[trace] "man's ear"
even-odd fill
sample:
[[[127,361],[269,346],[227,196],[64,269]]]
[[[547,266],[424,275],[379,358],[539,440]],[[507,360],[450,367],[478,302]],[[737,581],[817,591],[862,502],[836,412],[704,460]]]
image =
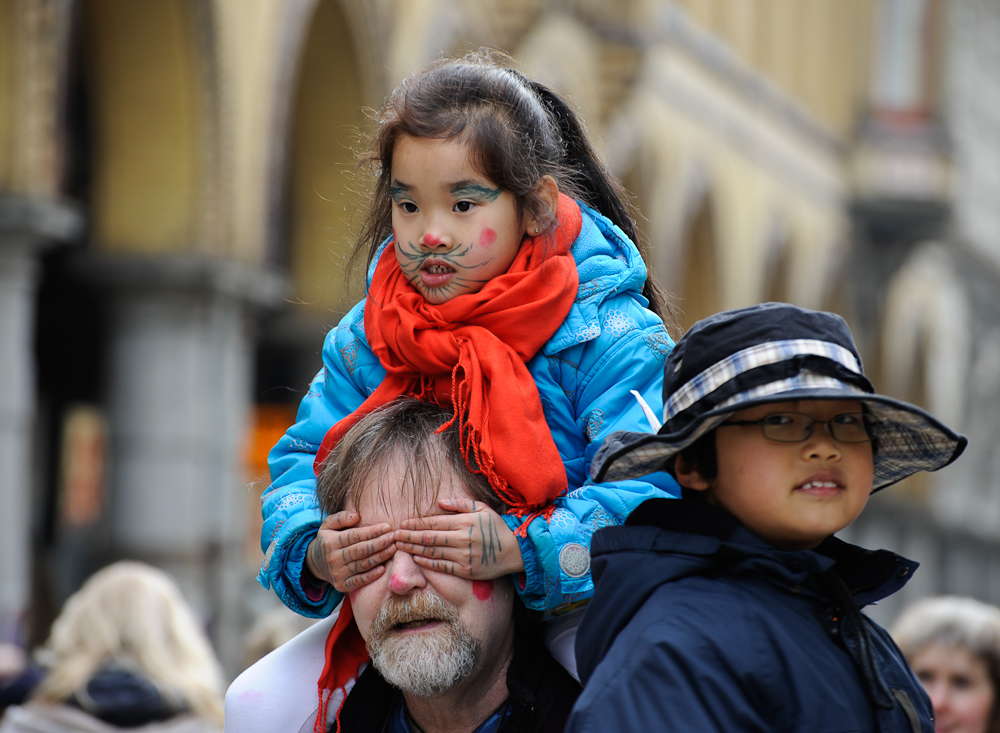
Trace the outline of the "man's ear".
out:
[[[555,219],[558,206],[558,199],[559,193],[558,186],[554,178],[549,175],[545,175],[540,180],[537,187],[537,191],[543,203],[543,210],[536,216],[529,217],[526,221],[527,233],[532,236],[546,230]]]
[[[691,463],[682,452],[676,456],[674,464],[674,474],[677,481],[682,487],[693,490],[700,491],[704,491],[711,487],[711,483],[703,478],[700,472],[693,467]]]

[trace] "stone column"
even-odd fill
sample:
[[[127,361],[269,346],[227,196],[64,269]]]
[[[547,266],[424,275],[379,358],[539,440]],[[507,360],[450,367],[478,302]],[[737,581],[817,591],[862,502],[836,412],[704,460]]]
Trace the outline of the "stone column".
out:
[[[73,239],[80,230],[81,216],[67,204],[49,200],[0,195],[0,559],[0,641],[22,641],[24,616],[29,604],[32,558],[30,540],[33,521],[32,498],[37,489],[32,470],[32,440],[36,411],[34,356],[35,295],[39,276],[38,254],[55,241]]]
[[[107,394],[111,437],[111,478],[108,505],[111,553],[147,561],[172,573],[191,602],[208,620],[218,653],[230,671],[239,663],[242,648],[241,589],[245,587],[241,551],[245,480],[242,457],[249,424],[253,370],[252,309],[279,301],[284,291],[284,280],[259,270],[197,258],[105,258],[92,263],[96,273],[111,286],[113,294],[110,324]]]

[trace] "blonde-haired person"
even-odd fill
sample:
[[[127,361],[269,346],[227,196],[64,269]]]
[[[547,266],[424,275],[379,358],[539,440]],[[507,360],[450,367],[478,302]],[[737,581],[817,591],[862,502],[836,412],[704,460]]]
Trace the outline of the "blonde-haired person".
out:
[[[997,703],[997,694],[1000,689],[1000,609],[972,598],[952,596],[942,596],[920,600],[905,609],[898,619],[891,633],[930,696],[934,710],[936,730],[951,733],[1000,733],[1000,707]]]
[[[67,601],[38,657],[47,671],[26,705],[9,708],[0,724],[0,733],[40,733],[76,731],[103,733],[126,729],[139,733],[213,733],[221,730],[223,714],[223,684],[220,666],[204,632],[173,580],[164,572],[139,562],[121,561],[98,571]]]

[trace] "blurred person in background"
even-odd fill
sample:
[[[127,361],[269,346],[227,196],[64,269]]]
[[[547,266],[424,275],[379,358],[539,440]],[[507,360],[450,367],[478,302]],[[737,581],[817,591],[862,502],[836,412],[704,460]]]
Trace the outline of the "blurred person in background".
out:
[[[0,719],[7,707],[24,702],[42,676],[42,670],[32,661],[27,653],[19,645],[5,642],[0,644]]]
[[[936,731],[940,733],[1000,733],[1000,709],[997,704],[997,692],[1000,687],[1000,609],[971,598],[950,596],[923,599],[909,606],[900,616],[892,630],[892,634],[930,697],[933,705]]]
[[[244,670],[280,646],[315,624],[317,619],[302,616],[283,606],[278,606],[261,615],[256,621],[246,635],[244,653]]]
[[[174,581],[160,570],[138,562],[122,561],[98,571],[67,601],[38,657],[46,673],[24,705],[9,707],[0,723],[0,733],[49,733],[79,731],[102,733],[126,729],[140,733],[214,733],[222,729],[223,701],[221,668],[204,632]]]

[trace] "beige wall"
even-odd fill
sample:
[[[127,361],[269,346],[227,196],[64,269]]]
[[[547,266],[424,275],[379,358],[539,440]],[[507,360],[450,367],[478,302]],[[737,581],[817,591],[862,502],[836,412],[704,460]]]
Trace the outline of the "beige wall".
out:
[[[860,105],[864,101],[868,85],[873,25],[877,3],[871,0],[755,0],[681,0],[677,4],[683,6],[697,24],[723,41],[731,51],[809,110],[820,122],[839,135],[850,135]]]
[[[609,4],[584,0],[556,6],[539,0],[517,2],[290,0],[134,3],[129,0],[83,0],[80,27],[91,118],[91,247],[108,252],[153,255],[188,254],[287,267],[301,312],[325,318],[345,306],[342,271],[364,203],[350,177],[359,136],[367,121],[359,107],[377,107],[396,81],[438,54],[502,41],[532,74],[570,94],[587,121],[595,143],[633,187],[646,218],[644,227],[656,250],[652,264],[679,297],[688,297],[692,259],[707,237],[715,257],[715,295],[698,310],[744,304],[778,291],[814,306],[835,283],[846,235],[844,151],[866,87],[873,0],[687,0],[675,3],[635,0]],[[51,171],[58,168],[59,132],[9,111],[33,110],[39,120],[58,118],[60,85],[35,81],[54,78],[60,53],[39,54],[37,47],[60,36],[39,30],[32,44],[4,44],[0,59],[0,94],[6,102],[0,115],[0,188],[56,191]],[[44,18],[45,0],[0,0],[0,33],[10,37],[25,26],[24,7]],[[711,228],[695,231],[690,225],[702,209],[710,211]]]
[[[122,0],[90,0],[83,4],[84,61],[92,85],[93,163],[93,185],[90,211],[93,243],[99,249],[112,252],[155,253],[203,251],[209,248],[202,224],[207,202],[205,188],[210,140],[206,132],[212,123],[206,100],[203,52],[188,2],[172,0],[148,4]]]

